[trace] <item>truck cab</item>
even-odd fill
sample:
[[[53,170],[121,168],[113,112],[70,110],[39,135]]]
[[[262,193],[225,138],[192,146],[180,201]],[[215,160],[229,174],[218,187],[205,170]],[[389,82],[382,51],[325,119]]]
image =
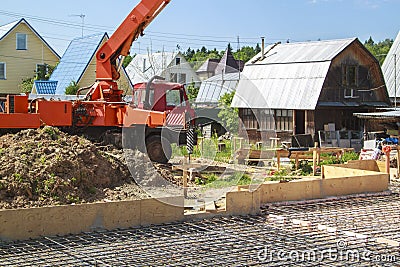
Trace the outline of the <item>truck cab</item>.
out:
[[[151,111],[167,112],[167,126],[175,127],[180,126],[184,126],[187,121],[191,120],[194,124],[193,120],[195,117],[195,111],[191,108],[184,85],[177,83],[155,82],[151,84],[149,95],[149,107]],[[139,83],[134,86],[132,102],[133,106],[140,109],[145,109],[146,89],[147,83]]]

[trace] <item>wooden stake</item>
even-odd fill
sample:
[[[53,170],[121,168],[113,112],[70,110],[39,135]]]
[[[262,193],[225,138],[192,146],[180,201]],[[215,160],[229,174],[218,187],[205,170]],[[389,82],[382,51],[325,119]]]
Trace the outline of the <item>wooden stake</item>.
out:
[[[399,146],[396,146],[397,154],[397,178],[399,178],[400,172],[400,151]]]
[[[188,180],[188,172],[186,168],[184,168],[183,171],[183,181],[184,195],[185,199],[187,196]]]

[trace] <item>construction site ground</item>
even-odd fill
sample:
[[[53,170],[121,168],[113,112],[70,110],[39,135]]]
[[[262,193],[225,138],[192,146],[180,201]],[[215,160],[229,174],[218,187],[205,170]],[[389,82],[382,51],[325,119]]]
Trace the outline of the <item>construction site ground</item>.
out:
[[[260,215],[251,216],[225,217],[120,230],[85,233],[61,237],[48,237],[28,241],[0,243],[0,266],[399,266],[400,262],[399,244],[400,240],[400,209],[399,180],[392,180],[391,192],[362,196],[292,203],[280,203],[264,206]]]

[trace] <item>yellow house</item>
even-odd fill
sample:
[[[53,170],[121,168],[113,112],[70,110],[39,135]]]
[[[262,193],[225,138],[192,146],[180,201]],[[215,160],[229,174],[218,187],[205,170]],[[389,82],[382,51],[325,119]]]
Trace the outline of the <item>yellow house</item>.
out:
[[[24,79],[34,77],[36,71],[41,70],[42,68],[46,69],[46,65],[55,66],[60,58],[59,56],[42,37],[35,30],[24,18],[0,27],[0,95],[11,94],[18,94],[22,92],[19,86]]]
[[[102,33],[76,38],[72,40],[61,59],[57,67],[51,75],[50,80],[57,83],[54,95],[64,95],[67,87],[74,81],[81,88],[91,86],[96,80],[96,53],[101,46],[109,39],[107,33]],[[130,93],[132,90],[132,85],[123,67],[121,71],[121,76],[118,81],[118,85],[120,89],[125,91],[125,93]],[[37,89],[32,91],[32,93],[39,93]]]

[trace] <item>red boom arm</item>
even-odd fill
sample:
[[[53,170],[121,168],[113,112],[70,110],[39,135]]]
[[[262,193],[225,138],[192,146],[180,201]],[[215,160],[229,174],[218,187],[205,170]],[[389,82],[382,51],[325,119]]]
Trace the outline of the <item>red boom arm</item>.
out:
[[[119,79],[120,75],[119,70],[117,65],[117,61],[120,56],[125,56],[129,55],[132,44],[140,35],[143,35],[144,30],[162,10],[166,7],[170,0],[142,0],[132,11],[122,23],[107,42],[99,49],[96,55],[97,62],[96,67],[96,77],[97,81],[92,87],[87,95],[90,100],[120,101],[121,92],[117,87],[115,81]]]

